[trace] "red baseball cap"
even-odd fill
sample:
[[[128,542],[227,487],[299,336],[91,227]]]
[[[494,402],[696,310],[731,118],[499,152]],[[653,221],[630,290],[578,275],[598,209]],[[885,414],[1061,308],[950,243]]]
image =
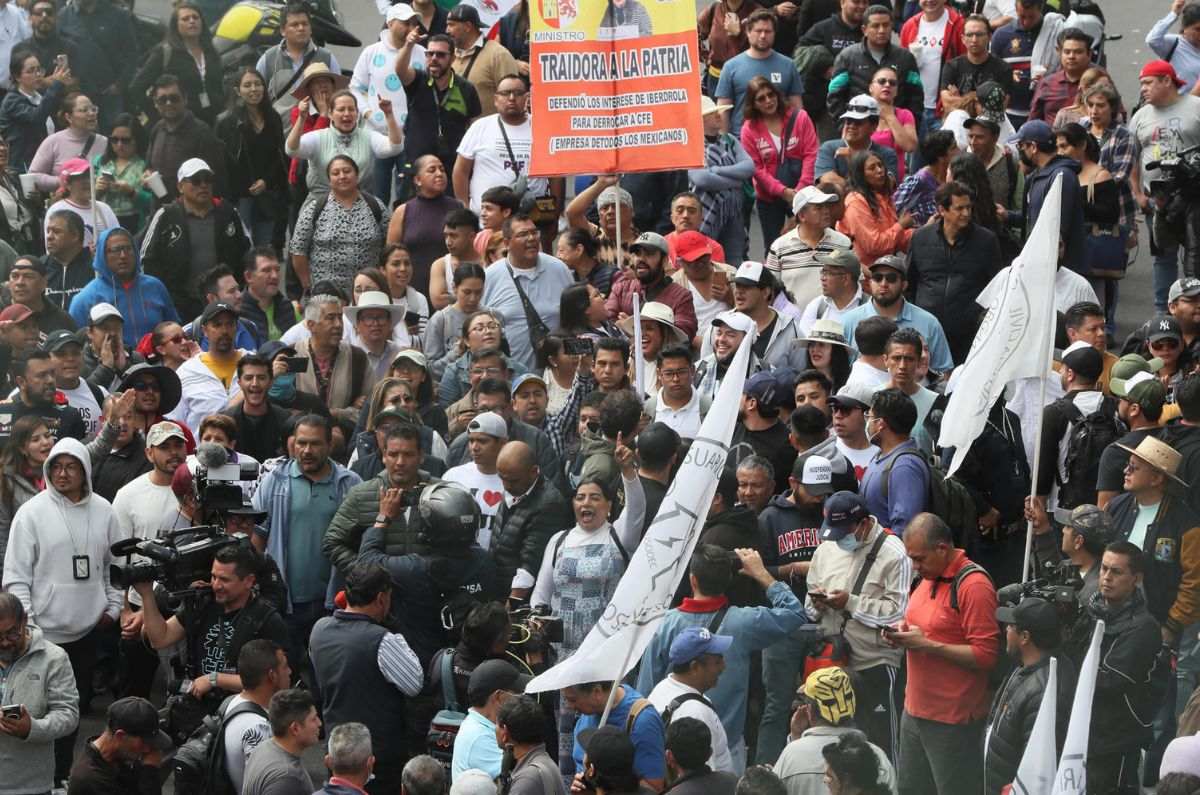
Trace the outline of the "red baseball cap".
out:
[[[27,307],[18,303],[14,303],[0,311],[0,321],[6,322],[21,323],[33,315],[33,312]]]
[[[1173,66],[1168,62],[1164,60],[1155,60],[1148,62],[1142,69],[1138,79],[1150,77],[1169,77],[1177,87],[1182,87],[1185,82],[1179,79]]]
[[[677,235],[675,239],[676,259],[689,262],[693,262],[706,255],[711,255],[713,251],[712,241],[702,233],[694,230],[687,230]]]

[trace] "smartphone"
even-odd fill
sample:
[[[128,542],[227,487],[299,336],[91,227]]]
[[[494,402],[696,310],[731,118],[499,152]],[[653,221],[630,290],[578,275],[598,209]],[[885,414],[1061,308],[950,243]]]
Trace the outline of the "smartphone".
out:
[[[894,627],[889,625],[881,626],[881,630],[884,634],[888,634],[888,635],[896,633],[898,630]]]
[[[293,374],[304,373],[308,371],[309,365],[309,357],[294,356],[296,357],[284,357],[287,364],[287,372]]]
[[[824,601],[828,599],[828,595],[823,592],[818,592],[810,591],[808,594],[809,597],[816,601]]]
[[[420,325],[421,316],[419,313],[412,311],[406,311],[404,318],[405,325],[411,327],[416,327]]]
[[[563,340],[563,353],[567,355],[591,355],[594,351],[594,341],[586,337],[570,337]]]
[[[21,705],[16,704],[14,705],[7,705],[0,707],[0,714],[4,719],[13,720],[19,720],[21,716]]]
[[[56,67],[59,69],[65,69],[69,67],[68,56],[65,54],[58,54],[55,59]]]

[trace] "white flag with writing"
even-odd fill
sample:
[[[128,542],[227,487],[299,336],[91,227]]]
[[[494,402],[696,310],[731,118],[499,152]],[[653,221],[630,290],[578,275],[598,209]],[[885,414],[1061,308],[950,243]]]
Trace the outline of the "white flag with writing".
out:
[[[1050,368],[1054,334],[1054,292],[1060,224],[1062,180],[1060,175],[1055,180],[1043,204],[1036,223],[1021,253],[1008,268],[996,277],[998,289],[988,289],[989,304],[966,361],[956,369],[951,380],[952,391],[942,420],[938,446],[955,448],[955,454],[946,474],[953,474],[962,463],[971,445],[983,430],[992,407],[1010,381],[1018,378],[1043,376]]]
[[[1012,794],[1017,795],[1043,795],[1048,792],[1055,776],[1057,757],[1056,735],[1057,703],[1057,659],[1051,656],[1047,682],[1033,728],[1017,771],[1016,778],[1012,784]]]
[[[1100,655],[1100,648],[1106,624],[1099,619],[1096,623],[1089,648],[1080,670],[1062,756],[1058,766],[1052,791],[1053,795],[1081,795],[1086,792],[1086,762],[1092,713],[1092,706]]]
[[[686,571],[709,510],[727,456],[736,421],[752,343],[751,334],[738,349],[704,421],[643,540],[633,554],[608,606],[578,650],[570,657],[535,678],[526,686],[526,692],[536,693],[587,682],[618,680],[641,656],[671,604],[676,589]]]

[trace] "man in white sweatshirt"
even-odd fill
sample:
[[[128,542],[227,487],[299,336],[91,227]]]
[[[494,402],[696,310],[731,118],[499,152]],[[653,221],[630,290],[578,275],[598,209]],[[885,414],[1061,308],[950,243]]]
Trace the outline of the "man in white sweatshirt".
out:
[[[4,588],[20,599],[32,623],[42,629],[45,639],[62,647],[68,654],[74,673],[81,713],[90,702],[99,635],[116,623],[122,604],[122,593],[109,582],[110,546],[124,537],[109,501],[90,492],[91,461],[82,442],[66,437],[55,444],[43,466],[47,488],[25,503],[16,513],[11,526],[3,574]],[[55,781],[66,779],[71,766],[76,732],[55,742]]]

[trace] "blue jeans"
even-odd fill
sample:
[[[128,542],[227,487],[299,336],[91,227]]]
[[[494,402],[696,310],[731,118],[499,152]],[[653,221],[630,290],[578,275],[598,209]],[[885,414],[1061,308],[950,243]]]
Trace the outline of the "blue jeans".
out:
[[[237,211],[248,230],[253,246],[268,246],[273,244],[276,220],[267,214],[256,209],[256,203],[253,197],[238,198]]]
[[[1191,695],[1200,684],[1200,622],[1186,628],[1181,635],[1175,675],[1177,684],[1175,713],[1177,718],[1181,713]]]
[[[742,212],[740,208],[737,213],[732,215],[724,225],[709,236],[716,240],[724,249],[728,263],[736,263],[735,268],[747,257],[747,234]]]
[[[1154,257],[1152,278],[1155,308],[1157,312],[1164,313],[1168,311],[1168,299],[1170,287],[1179,278],[1179,256],[1180,246],[1176,244],[1170,244],[1164,248],[1160,254]]]
[[[756,198],[755,202],[763,238],[763,245],[764,249],[763,256],[764,260],[771,245],[779,235],[782,228],[790,214],[791,208],[783,199],[765,201]]]
[[[762,677],[765,693],[765,698],[759,727],[755,757],[755,763],[773,765],[786,745],[792,703],[804,666],[805,658],[811,649],[813,633],[795,632],[764,650],[762,654]]]

